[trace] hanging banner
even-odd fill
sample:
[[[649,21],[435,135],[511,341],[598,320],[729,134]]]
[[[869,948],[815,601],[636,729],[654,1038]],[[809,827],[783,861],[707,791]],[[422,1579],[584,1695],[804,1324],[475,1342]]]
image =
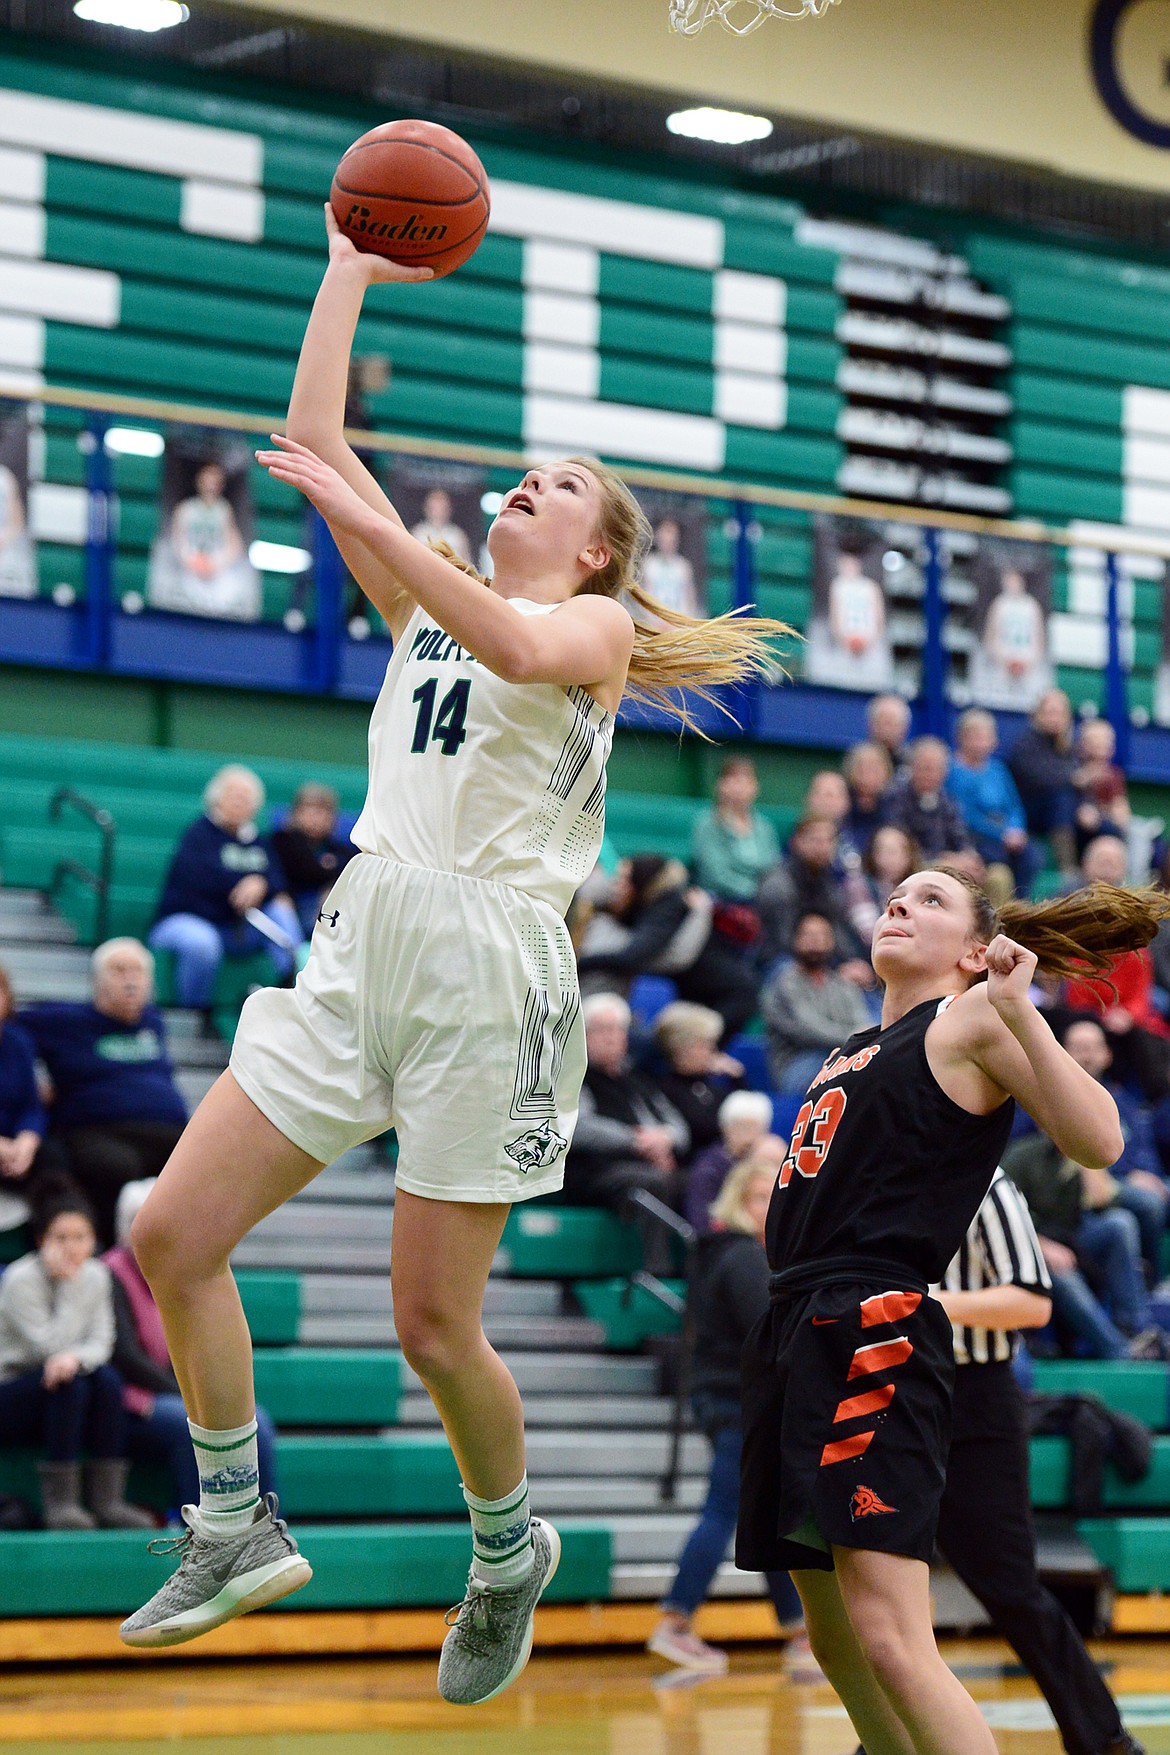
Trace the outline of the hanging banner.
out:
[[[951,649],[961,658],[952,630],[969,625],[971,634],[966,678],[958,661],[952,664],[951,691],[953,698],[993,709],[1030,712],[1055,679],[1050,649],[1049,622],[1052,606],[1052,554],[1045,546],[984,537],[976,545],[964,569],[972,586],[969,623],[962,604],[952,601],[949,625]],[[952,570],[957,584],[960,576],[958,560]]]
[[[909,671],[916,691],[918,670],[912,654],[922,646],[921,616],[913,628],[891,623],[892,593],[887,588],[887,577],[896,591],[911,583],[912,562],[894,527],[867,521],[821,515],[815,519],[812,613],[802,653],[803,675],[807,681],[869,693],[882,692],[907,683]],[[903,639],[905,663],[896,666],[895,638]],[[918,591],[921,595],[921,573],[917,572]]]
[[[654,529],[653,545],[643,561],[640,582],[646,593],[667,608],[692,617],[704,618],[708,615],[706,534],[707,530],[707,511],[705,503],[693,499],[644,491],[638,495],[639,503]]]
[[[247,553],[255,523],[249,481],[250,453],[242,447],[217,448],[209,437],[175,437],[168,441],[163,465],[158,534],[151,550],[148,574],[148,601],[152,608],[230,620],[255,621],[261,614],[261,580]]]
[[[29,422],[25,408],[0,405],[0,596],[31,599],[39,593],[36,555],[28,525],[29,453]]]

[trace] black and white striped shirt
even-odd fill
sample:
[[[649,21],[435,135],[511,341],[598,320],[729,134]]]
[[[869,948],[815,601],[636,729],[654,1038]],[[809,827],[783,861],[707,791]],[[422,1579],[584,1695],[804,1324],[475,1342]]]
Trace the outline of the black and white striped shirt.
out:
[[[1051,1290],[1051,1281],[1025,1199],[999,1167],[957,1255],[952,1259],[940,1287],[950,1292],[972,1292],[1009,1284],[1043,1294]],[[955,1324],[953,1330],[956,1365],[997,1363],[1012,1359],[1015,1341],[1014,1332]]]

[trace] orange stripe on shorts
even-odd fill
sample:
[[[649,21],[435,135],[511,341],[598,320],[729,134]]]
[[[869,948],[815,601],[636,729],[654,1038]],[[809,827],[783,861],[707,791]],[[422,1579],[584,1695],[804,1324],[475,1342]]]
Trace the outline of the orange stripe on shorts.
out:
[[[910,1316],[922,1302],[922,1295],[915,1292],[890,1291],[885,1293],[872,1296],[861,1303],[861,1324],[863,1328],[887,1322],[898,1322]]]
[[[898,1337],[892,1341],[875,1343],[856,1349],[847,1376],[847,1380],[902,1364],[910,1357],[914,1349],[912,1343],[905,1337]]]
[[[843,1400],[839,1404],[834,1417],[834,1423],[851,1419],[875,1412],[888,1406],[894,1396],[896,1385],[887,1384]]]
[[[875,1435],[873,1429],[861,1434],[829,1443],[823,1449],[820,1466],[825,1466],[862,1455]]]

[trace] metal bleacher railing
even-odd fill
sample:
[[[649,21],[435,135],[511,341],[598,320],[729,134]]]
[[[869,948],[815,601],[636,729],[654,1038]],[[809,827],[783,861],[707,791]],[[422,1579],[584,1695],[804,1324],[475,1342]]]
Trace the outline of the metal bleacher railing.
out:
[[[85,516],[83,588],[72,600],[6,597],[0,601],[0,661],[362,699],[375,695],[385,665],[385,641],[352,639],[346,625],[344,567],[323,523],[313,514],[306,543],[313,593],[308,615],[278,623],[243,624],[155,609],[116,590],[120,495],[108,435],[127,421],[150,431],[263,436],[282,420],[229,410],[58,386],[36,389],[0,379],[0,402],[27,404],[41,421],[69,420],[81,454]],[[947,533],[1002,539],[1103,556],[1104,707],[1117,732],[1120,759],[1129,757],[1131,735],[1125,643],[1123,555],[1170,560],[1170,539],[1137,532],[1072,528],[775,487],[711,476],[630,465],[621,471],[635,490],[689,498],[722,517],[728,540],[728,602],[748,614],[758,595],[760,520],[776,514],[833,515],[918,528],[921,538],[923,642],[917,729],[945,735],[949,720],[946,629]],[[826,687],[776,688],[763,683],[737,697],[736,714],[746,735],[768,741],[833,747],[855,736],[861,698]],[[532,459],[515,451],[372,431],[347,434],[361,451],[380,458],[474,467],[484,472],[522,472]],[[1170,729],[1140,729],[1135,773],[1152,780],[1170,777]],[[656,716],[638,711],[630,720],[652,728]]]

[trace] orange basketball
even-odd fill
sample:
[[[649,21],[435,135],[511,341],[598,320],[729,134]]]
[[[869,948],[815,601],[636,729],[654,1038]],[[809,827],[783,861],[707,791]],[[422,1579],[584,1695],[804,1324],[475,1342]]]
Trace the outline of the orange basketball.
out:
[[[438,278],[450,272],[470,258],[485,234],[490,210],[489,186],[482,164],[472,148],[454,131],[428,121],[405,119],[377,126],[359,138],[344,154],[333,177],[330,200],[338,225],[360,250],[382,255],[399,264],[431,267]]]

